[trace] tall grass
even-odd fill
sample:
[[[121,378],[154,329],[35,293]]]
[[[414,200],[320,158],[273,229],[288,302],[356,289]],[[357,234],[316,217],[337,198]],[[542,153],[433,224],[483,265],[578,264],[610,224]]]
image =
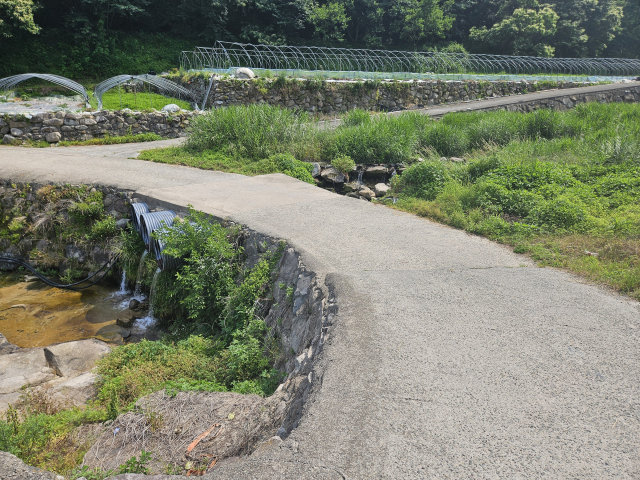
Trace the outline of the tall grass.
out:
[[[303,112],[295,112],[274,106],[253,104],[246,106],[233,106],[213,110],[207,114],[193,118],[190,135],[184,147],[191,151],[220,150],[231,154],[256,160],[262,159],[276,153],[284,152],[295,143],[303,140],[309,124],[309,116]]]

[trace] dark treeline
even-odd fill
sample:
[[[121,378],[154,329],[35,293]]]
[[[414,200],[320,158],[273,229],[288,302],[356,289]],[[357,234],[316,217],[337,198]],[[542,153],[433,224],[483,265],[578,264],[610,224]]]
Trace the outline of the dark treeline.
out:
[[[564,0],[549,4],[531,0],[291,0],[39,0],[0,0],[0,74],[17,73],[38,68],[78,77],[92,77],[121,72],[124,67],[136,72],[149,68],[162,69],[176,66],[178,51],[198,45],[208,46],[218,39],[252,43],[301,44],[392,49],[460,51],[487,53],[566,57],[593,57],[600,56],[637,58],[640,54],[640,0]]]

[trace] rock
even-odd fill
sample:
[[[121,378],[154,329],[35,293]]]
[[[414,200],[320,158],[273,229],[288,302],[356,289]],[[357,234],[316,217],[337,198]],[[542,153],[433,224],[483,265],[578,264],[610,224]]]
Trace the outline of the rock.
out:
[[[51,368],[58,376],[69,377],[74,377],[89,370],[95,366],[95,362],[109,353],[112,349],[105,343],[96,339],[84,339],[86,340],[73,341],[47,347],[44,348],[44,354],[46,361],[47,367]]]
[[[364,175],[368,178],[370,178],[375,179],[383,177],[387,174],[387,168],[383,166],[373,166],[371,167],[367,167],[364,173]]]
[[[235,74],[236,78],[243,79],[252,79],[256,77],[255,73],[250,69],[248,68],[243,67],[236,70]]]
[[[167,112],[177,112],[181,110],[181,109],[178,105],[174,104],[167,104],[169,105],[165,105],[162,109],[162,111]]]
[[[129,303],[129,309],[132,310],[136,310],[140,306],[141,302],[136,299],[131,299],[131,301]]]
[[[67,245],[64,252],[66,258],[76,259],[79,263],[83,263],[86,259],[85,253],[79,248],[73,245]]]
[[[441,157],[439,160],[442,162],[446,162],[447,160],[447,158],[445,157]]]
[[[91,258],[92,262],[97,264],[102,265],[108,262],[111,256],[109,251],[96,246],[91,253]]]
[[[353,182],[347,183],[346,182],[343,188],[343,192],[346,193],[353,192],[357,192],[366,187],[356,181]]]
[[[17,346],[10,343],[9,343],[5,336],[1,333],[0,334],[0,355],[4,355],[13,353],[19,350],[21,349]]]
[[[130,221],[129,219],[123,219],[125,218],[118,220],[116,223],[116,227],[121,230],[126,228]]]
[[[20,129],[25,128],[29,125],[28,124],[27,122],[10,122],[9,124],[10,128],[18,128]]]
[[[94,373],[89,371],[71,378],[63,378],[51,381],[41,387],[44,390],[54,399],[65,405],[79,407],[84,405],[90,400],[94,398],[97,392],[96,382],[99,377]]]
[[[375,185],[374,189],[376,197],[380,197],[385,196],[388,192],[390,188],[390,187],[383,183],[379,183]]]
[[[26,465],[24,462],[15,456],[7,452],[0,452],[0,479],[5,480],[64,480],[64,477],[51,472],[44,471],[38,468]]]
[[[14,136],[7,134],[3,136],[3,143],[6,144],[11,144],[15,143],[17,139]]]
[[[278,447],[283,443],[283,439],[278,434],[265,441],[261,444],[258,447],[252,454],[259,455],[265,453]]]
[[[113,202],[113,209],[122,214],[127,213],[129,209],[128,208],[126,200],[122,198],[121,198]]]
[[[51,118],[53,119],[44,120],[43,123],[44,126],[61,126],[64,124],[64,120],[60,118]]]
[[[51,132],[45,134],[45,140],[49,143],[56,143],[60,141],[62,137],[61,138],[61,134],[58,132]]]
[[[124,311],[119,314],[116,320],[117,325],[127,329],[130,329],[133,325],[138,316],[130,309]]]
[[[45,252],[47,250],[49,241],[45,240],[39,240],[36,245],[36,249],[41,252]]]
[[[313,163],[313,166],[312,177],[316,178],[316,177],[320,176],[321,170],[320,164],[318,163]]]
[[[458,157],[450,157],[450,161],[455,162],[465,162],[465,159]]]
[[[364,187],[358,192],[360,196],[361,196],[369,200],[371,200],[371,198],[375,198],[375,194],[372,190],[367,187]]]
[[[55,372],[48,366],[43,352],[44,348],[32,348],[28,349],[21,349],[5,355],[0,355],[0,413],[6,412],[9,403],[13,405],[19,402],[23,392],[22,387],[26,385],[37,386],[56,378]]]
[[[18,137],[23,135],[24,133],[24,131],[20,129],[16,128],[11,128],[11,130],[10,131],[12,136]]]
[[[82,118],[78,121],[80,125],[90,126],[91,125],[95,125],[98,123],[92,118]]]
[[[330,167],[323,170],[321,174],[321,178],[326,182],[339,183],[343,183],[345,180],[344,175],[340,174],[334,167]]]

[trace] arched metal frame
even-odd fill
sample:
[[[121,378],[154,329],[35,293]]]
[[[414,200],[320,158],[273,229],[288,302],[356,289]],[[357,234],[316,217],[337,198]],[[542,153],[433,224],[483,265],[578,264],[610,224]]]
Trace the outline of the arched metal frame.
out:
[[[67,78],[56,75],[46,74],[29,73],[25,74],[16,75],[0,79],[0,91],[5,91],[10,89],[22,82],[34,78],[38,78],[55,84],[64,87],[77,93],[83,97],[88,108],[90,106],[87,91],[81,84]]]
[[[180,67],[187,70],[208,70],[216,72],[232,72],[239,67],[247,67],[258,70],[289,71],[295,76],[305,76],[305,72],[323,72],[327,76],[359,78],[370,77],[385,78],[385,74],[392,77],[461,79],[473,77],[516,80],[525,79],[576,79],[586,81],[623,79],[640,75],[640,59],[585,58],[558,58],[434,52],[418,52],[302,46],[257,45],[218,41],[213,47],[196,47],[193,52],[181,52]]]
[[[133,81],[142,81],[157,88],[160,93],[165,96],[177,98],[187,99],[193,104],[195,109],[199,110],[196,97],[194,93],[172,81],[159,76],[144,74],[146,75],[121,75],[109,78],[98,84],[94,90],[94,94],[98,101],[98,110],[102,110],[102,97],[105,92],[119,85]]]

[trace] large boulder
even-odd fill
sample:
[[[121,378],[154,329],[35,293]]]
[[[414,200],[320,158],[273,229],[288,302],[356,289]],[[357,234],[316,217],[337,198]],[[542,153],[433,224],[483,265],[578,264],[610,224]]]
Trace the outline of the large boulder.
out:
[[[96,339],[87,339],[83,340],[68,342],[49,346],[44,348],[44,355],[46,359],[47,366],[51,368],[58,376],[67,377],[74,377],[89,370],[95,366],[96,361],[108,354],[112,350],[106,343]]]
[[[255,73],[250,69],[248,68],[243,67],[236,70],[235,74],[236,78],[243,79],[252,79],[256,77]]]
[[[167,104],[169,105],[165,105],[162,109],[162,111],[167,112],[177,112],[181,110],[181,109],[178,105],[174,104]]]
[[[383,183],[377,183],[374,188],[375,194],[377,197],[381,197],[385,196],[388,192],[390,188],[390,187]]]
[[[61,138],[61,134],[58,132],[51,132],[45,134],[45,140],[49,143],[56,143],[60,141],[62,137]]]
[[[47,472],[32,466],[27,465],[21,460],[15,456],[7,452],[0,452],[0,479],[5,480],[64,480],[65,477],[51,472]]]

